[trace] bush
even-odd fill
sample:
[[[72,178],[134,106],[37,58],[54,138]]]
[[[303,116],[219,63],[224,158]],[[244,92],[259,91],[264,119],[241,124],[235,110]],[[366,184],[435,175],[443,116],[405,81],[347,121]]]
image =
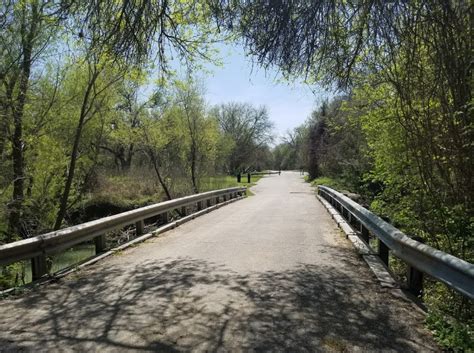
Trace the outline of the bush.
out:
[[[473,330],[474,324],[472,318],[468,324],[463,324],[458,321],[443,315],[437,311],[430,311],[426,319],[426,325],[432,332],[437,342],[443,347],[456,352],[472,352],[474,345],[474,334]]]

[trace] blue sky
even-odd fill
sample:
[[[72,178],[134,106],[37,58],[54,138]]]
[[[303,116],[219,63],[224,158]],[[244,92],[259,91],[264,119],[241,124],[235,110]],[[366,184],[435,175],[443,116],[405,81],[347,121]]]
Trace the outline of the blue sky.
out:
[[[314,86],[310,87],[302,82],[286,83],[281,83],[281,77],[276,69],[265,70],[252,64],[251,59],[245,56],[244,48],[237,44],[232,45],[219,45],[224,66],[218,67],[209,65],[205,66],[212,73],[202,75],[207,102],[212,105],[233,101],[251,103],[258,106],[263,104],[267,107],[269,115],[275,126],[275,135],[280,136],[304,122],[314,108],[319,106],[325,98],[330,98],[332,94]]]

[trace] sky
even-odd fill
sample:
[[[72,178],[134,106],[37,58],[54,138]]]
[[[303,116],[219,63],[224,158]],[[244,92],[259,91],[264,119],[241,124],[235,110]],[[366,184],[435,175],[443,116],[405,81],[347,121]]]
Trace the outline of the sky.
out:
[[[325,99],[331,98],[332,94],[318,87],[307,85],[301,82],[283,83],[277,69],[264,70],[252,64],[251,58],[245,57],[244,48],[238,44],[231,45],[219,45],[220,54],[223,62],[223,66],[207,65],[206,69],[212,72],[202,76],[206,99],[210,105],[231,102],[244,102],[251,103],[257,106],[266,105],[270,118],[274,123],[275,127],[274,133],[277,138],[275,142],[288,131],[300,125],[309,117],[312,110],[320,106]]]

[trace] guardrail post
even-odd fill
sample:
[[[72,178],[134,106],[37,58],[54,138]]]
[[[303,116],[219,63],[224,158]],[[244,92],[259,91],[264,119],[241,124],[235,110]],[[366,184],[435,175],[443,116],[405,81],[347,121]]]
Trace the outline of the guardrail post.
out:
[[[241,175],[239,172],[237,175],[237,182],[240,183],[241,183]]]
[[[198,201],[197,204],[197,210],[200,211],[204,208],[203,207],[202,201]]]
[[[369,232],[367,228],[361,223],[360,224],[360,230],[362,239],[368,244],[369,244],[370,238]]]
[[[163,223],[164,224],[170,223],[169,222],[169,212],[165,212],[160,215],[160,216]]]
[[[206,202],[206,207],[209,208],[213,205],[212,204],[211,199],[207,199]]]
[[[248,183],[251,183],[251,175],[249,172],[247,175]]]
[[[423,272],[420,271],[416,268],[408,264],[407,271],[407,280],[408,290],[413,294],[418,297],[422,296],[423,292]],[[413,239],[419,242],[424,243],[423,239],[420,237],[414,237]]]
[[[215,199],[215,203],[216,205],[219,204],[220,200],[219,196],[218,195]]]
[[[105,235],[100,235],[94,238],[95,244],[95,253],[98,254],[99,254],[105,251],[106,247],[106,239]]]
[[[409,291],[418,297],[423,295],[423,272],[420,271],[414,267],[408,265],[407,276],[408,287]]]
[[[32,279],[34,281],[39,279],[48,273],[47,266],[46,256],[44,255],[40,255],[31,259]]]
[[[187,208],[186,206],[182,206],[181,211],[181,213],[182,217],[188,216],[187,215]]]
[[[378,255],[384,264],[388,267],[389,263],[389,249],[386,245],[382,240],[378,239]]]
[[[137,237],[139,235],[142,235],[144,232],[144,220],[141,220],[135,223],[136,233]]]
[[[228,197],[227,198],[227,194],[224,194],[223,197],[223,201],[226,202]]]

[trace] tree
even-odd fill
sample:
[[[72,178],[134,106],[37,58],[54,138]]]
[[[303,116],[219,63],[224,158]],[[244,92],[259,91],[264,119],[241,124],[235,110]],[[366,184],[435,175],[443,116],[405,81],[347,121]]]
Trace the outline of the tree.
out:
[[[131,167],[133,158],[137,151],[137,142],[138,134],[143,116],[147,108],[149,102],[146,100],[142,102],[138,102],[139,85],[135,82],[131,80],[124,80],[118,89],[118,93],[120,97],[116,110],[117,110],[114,118],[110,125],[104,141],[101,141],[100,148],[110,153],[113,157],[118,170],[125,172],[129,171]]]
[[[0,12],[4,15],[0,24],[1,28],[0,40],[2,48],[0,60],[0,83],[2,87],[0,99],[2,111],[0,119],[0,128],[5,134],[0,137],[0,154],[4,153],[7,135],[11,142],[12,180],[12,196],[8,206],[8,222],[7,241],[12,240],[15,235],[24,234],[20,223],[24,201],[25,167],[24,152],[25,148],[24,135],[24,115],[29,93],[31,75],[33,66],[48,45],[52,30],[56,25],[54,18],[50,18],[49,14],[53,5],[46,1],[36,0],[32,1],[4,1],[0,7]]]
[[[156,55],[158,65],[165,77],[168,71],[168,57],[176,54],[185,62],[192,66],[199,59],[211,60],[209,44],[219,36],[213,24],[206,20],[211,16],[207,4],[201,4],[196,1],[167,1],[162,3],[118,1],[108,2],[91,0],[87,1],[70,0],[55,2],[44,0],[21,1],[7,0],[0,5],[0,145],[0,156],[4,194],[11,194],[11,199],[8,203],[8,219],[7,241],[19,235],[27,236],[21,226],[20,222],[25,203],[25,180],[32,177],[26,175],[25,149],[24,118],[30,96],[30,83],[32,72],[40,75],[43,68],[51,62],[64,60],[64,49],[69,48],[73,56],[82,56],[90,65],[90,89],[85,89],[84,110],[80,113],[65,180],[65,188],[61,194],[55,228],[59,227],[66,212],[70,190],[73,184],[78,151],[89,104],[89,98],[94,96],[94,83],[101,74],[96,68],[106,61],[110,64],[119,63],[133,70],[147,65],[147,60]],[[129,163],[129,156],[122,158],[125,164]],[[11,162],[6,161],[11,154]]]
[[[199,163],[204,154],[206,146],[204,146],[203,141],[205,137],[205,126],[206,120],[205,116],[203,99],[196,85],[189,78],[187,82],[177,84],[177,103],[180,108],[182,117],[186,132],[188,153],[187,151],[187,161],[189,165],[192,186],[194,193],[199,193],[198,183]]]
[[[318,177],[322,176],[321,168],[322,160],[327,149],[327,126],[325,116],[321,114],[321,118],[313,123],[310,129],[309,136],[308,171],[310,179],[314,179]]]
[[[265,107],[256,108],[247,103],[228,103],[214,108],[213,113],[219,122],[220,128],[223,133],[232,143],[232,149],[228,160],[227,167],[228,173],[235,174],[246,170],[252,167],[255,163],[254,157],[256,152],[272,140],[271,130],[273,126],[269,118],[267,111]]]
[[[211,20],[213,15],[211,2],[195,0],[183,1],[178,0],[156,1],[132,1],[126,0],[110,1],[88,0],[67,0],[61,3],[60,13],[64,19],[74,22],[77,26],[75,35],[84,41],[89,41],[93,36],[93,48],[105,49],[106,53],[112,57],[120,57],[123,61],[132,66],[145,66],[150,58],[154,58],[156,63],[163,72],[169,72],[169,57],[177,56],[192,66],[198,59],[212,60],[210,44],[222,37],[219,30],[217,22]]]
[[[288,131],[283,138],[283,142],[274,149],[275,161],[275,168],[280,169],[298,169],[307,168],[308,156],[308,136],[309,130],[306,122],[292,131]]]
[[[161,87],[152,98],[150,114],[144,120],[140,127],[143,143],[138,147],[147,154],[158,179],[168,199],[191,192],[198,193],[200,188],[200,179],[208,173],[214,173],[216,161],[218,157],[218,146],[221,142],[217,123],[213,117],[209,116],[204,101],[201,90],[192,78],[188,77],[185,81],[176,80],[168,87]]]
[[[158,180],[168,200],[173,198],[167,181],[169,177],[164,173],[171,170],[165,167],[170,160],[177,160],[169,156],[173,155],[176,150],[174,144],[178,141],[172,135],[168,134],[169,129],[162,129],[163,125],[170,129],[171,124],[166,124],[166,117],[148,117],[143,122],[141,130],[141,133],[143,137],[142,148],[150,161],[156,174]]]
[[[74,179],[76,169],[76,165],[79,154],[79,148],[84,126],[102,109],[102,104],[112,92],[111,86],[123,78],[124,73],[121,69],[115,70],[107,69],[115,64],[115,60],[108,60],[100,55],[90,54],[86,59],[83,66],[85,73],[85,85],[83,88],[82,102],[78,114],[78,119],[73,139],[73,143],[70,154],[69,163],[66,173],[64,189],[61,196],[57,215],[54,227],[55,231],[60,228],[66,214],[69,196]]]

